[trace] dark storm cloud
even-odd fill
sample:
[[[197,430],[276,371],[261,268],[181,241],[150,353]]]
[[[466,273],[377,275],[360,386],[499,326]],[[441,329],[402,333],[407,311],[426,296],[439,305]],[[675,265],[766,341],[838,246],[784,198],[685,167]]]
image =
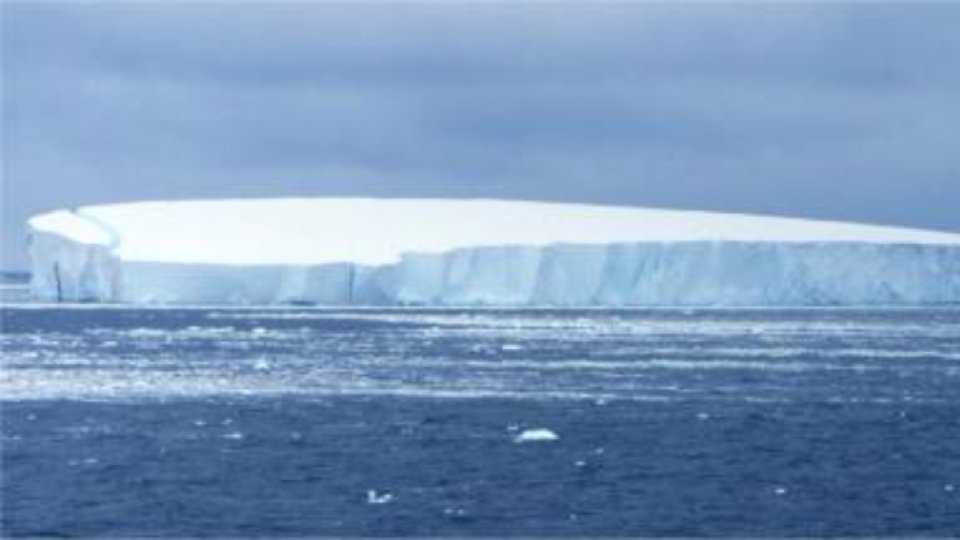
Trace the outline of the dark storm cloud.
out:
[[[596,6],[553,4],[406,5],[133,3],[46,4],[6,3],[4,8],[4,265],[23,267],[22,223],[28,214],[53,207],[148,198],[338,194],[513,197],[656,205],[836,218],[959,229],[960,167],[954,132],[960,118],[960,37],[960,7],[945,5],[902,6],[601,4]]]

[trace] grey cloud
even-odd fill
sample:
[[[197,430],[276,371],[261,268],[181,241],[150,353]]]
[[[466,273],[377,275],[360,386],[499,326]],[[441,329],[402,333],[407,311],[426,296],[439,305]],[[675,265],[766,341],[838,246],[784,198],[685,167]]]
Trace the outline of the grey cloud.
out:
[[[960,220],[948,201],[960,200],[960,165],[953,132],[960,118],[960,37],[960,6],[835,5],[499,4],[268,4],[100,3],[92,4],[4,4],[4,265],[24,266],[19,236],[26,215],[49,207],[145,198],[342,194],[515,197],[640,204],[800,215],[960,229]]]

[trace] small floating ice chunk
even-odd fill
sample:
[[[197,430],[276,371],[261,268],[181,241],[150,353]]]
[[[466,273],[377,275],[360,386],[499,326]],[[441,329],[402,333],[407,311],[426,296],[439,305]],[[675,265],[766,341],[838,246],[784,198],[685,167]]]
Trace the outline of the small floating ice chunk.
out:
[[[516,344],[507,343],[502,345],[501,346],[501,351],[518,351],[523,349],[522,345]]]
[[[559,436],[554,432],[548,429],[542,428],[535,429],[529,429],[525,430],[515,437],[515,441],[519,443],[528,442],[544,442],[555,441],[559,439]]]
[[[245,437],[242,433],[238,432],[231,432],[224,435],[223,434],[223,438],[233,440],[241,440]]]
[[[378,494],[376,490],[368,490],[366,499],[368,504],[385,504],[391,502],[393,499],[393,495],[389,493]]]
[[[944,487],[944,491],[948,492],[952,492],[955,490],[955,486],[952,484],[946,484]]]
[[[253,366],[255,370],[260,371],[265,371],[270,369],[271,365],[269,361],[265,358],[260,358],[255,362]]]
[[[574,463],[576,467],[581,468],[586,466],[586,462],[583,460],[578,460]]]
[[[785,495],[787,493],[787,489],[786,488],[781,486],[777,486],[774,490],[774,493],[779,496]]]
[[[710,417],[709,413],[701,412],[696,415],[696,416],[698,420],[708,420]]]

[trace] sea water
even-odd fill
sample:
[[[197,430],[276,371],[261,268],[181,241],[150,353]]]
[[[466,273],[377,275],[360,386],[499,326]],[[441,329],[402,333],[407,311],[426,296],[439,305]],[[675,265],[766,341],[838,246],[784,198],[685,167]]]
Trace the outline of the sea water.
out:
[[[2,528],[4,535],[223,536],[379,535],[752,535],[960,535],[960,308],[917,309],[449,310],[379,310],[69,307],[22,304],[2,308]]]

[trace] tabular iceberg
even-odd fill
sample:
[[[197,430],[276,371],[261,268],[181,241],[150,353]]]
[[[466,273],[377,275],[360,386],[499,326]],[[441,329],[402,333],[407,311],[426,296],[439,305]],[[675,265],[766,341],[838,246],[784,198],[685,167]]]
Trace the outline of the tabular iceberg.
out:
[[[460,305],[565,306],[960,304],[960,234],[833,222],[700,212],[516,201],[320,198],[127,203],[54,211],[29,219],[33,295],[45,300],[179,304]]]

